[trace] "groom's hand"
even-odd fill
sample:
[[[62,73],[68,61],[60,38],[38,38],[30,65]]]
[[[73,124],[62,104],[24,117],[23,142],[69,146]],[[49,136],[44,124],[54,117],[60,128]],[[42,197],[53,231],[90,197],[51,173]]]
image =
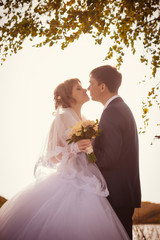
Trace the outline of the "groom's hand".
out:
[[[78,147],[80,151],[85,152],[87,152],[87,148],[91,146],[91,142],[90,139],[82,139],[84,140],[80,140],[76,143],[78,143]]]

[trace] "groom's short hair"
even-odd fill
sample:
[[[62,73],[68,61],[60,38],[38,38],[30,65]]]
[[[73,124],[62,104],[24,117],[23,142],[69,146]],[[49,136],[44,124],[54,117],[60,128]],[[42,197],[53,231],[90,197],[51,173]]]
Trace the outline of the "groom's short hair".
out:
[[[119,86],[120,87],[122,79],[122,75],[116,68],[109,65],[105,65],[96,68],[91,71],[90,74],[93,78],[95,78],[98,83],[98,85],[102,83],[103,83],[108,87],[109,91],[113,93],[118,91]]]

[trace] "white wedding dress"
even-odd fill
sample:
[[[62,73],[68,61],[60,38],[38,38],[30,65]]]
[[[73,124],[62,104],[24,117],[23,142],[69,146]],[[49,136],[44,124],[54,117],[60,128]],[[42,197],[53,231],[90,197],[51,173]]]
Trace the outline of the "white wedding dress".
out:
[[[79,151],[77,144],[73,143],[68,145],[66,141],[70,127],[80,120],[74,111],[70,108],[58,110],[50,130],[46,146],[41,155],[35,167],[35,173],[37,180],[31,185],[6,202],[0,210],[0,239],[3,240],[124,240],[130,239],[106,198],[109,194],[105,181],[95,163],[89,163],[86,154]],[[44,169],[51,169],[51,173],[47,175],[42,175]]]

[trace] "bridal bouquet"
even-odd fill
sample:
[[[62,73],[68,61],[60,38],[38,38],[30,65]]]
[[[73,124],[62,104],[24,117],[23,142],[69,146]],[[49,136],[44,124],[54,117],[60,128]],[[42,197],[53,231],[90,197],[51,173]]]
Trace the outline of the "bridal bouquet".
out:
[[[98,120],[94,121],[87,120],[83,120],[79,122],[75,125],[75,126],[71,128],[71,132],[70,130],[69,135],[70,138],[65,141],[68,141],[68,144],[71,144],[72,142],[76,142],[83,139],[93,139],[97,136],[98,136],[101,131],[101,129],[98,129]],[[89,163],[97,162],[95,161],[97,160],[95,155],[96,154],[94,154],[92,146],[90,146],[87,150],[88,159]]]

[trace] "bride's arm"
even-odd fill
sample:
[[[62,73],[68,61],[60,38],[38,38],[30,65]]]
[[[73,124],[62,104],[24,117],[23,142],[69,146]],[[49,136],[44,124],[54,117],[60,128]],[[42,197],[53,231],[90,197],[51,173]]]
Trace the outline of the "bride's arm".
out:
[[[55,164],[58,164],[59,163],[59,159],[58,161],[55,157],[51,157],[50,160],[52,162]],[[61,153],[58,157],[60,160],[62,158],[62,154]]]
[[[72,154],[76,154],[79,152],[86,152],[86,148],[88,148],[91,144],[90,140],[88,139],[81,140],[76,143],[67,144],[66,139],[69,137],[68,134],[70,130],[70,126],[72,125],[70,118],[71,117],[69,113],[69,115],[68,118],[66,114],[58,114],[59,118],[54,120],[53,122],[50,129],[47,147],[47,152],[50,153],[50,159],[49,161],[55,164],[56,164],[63,160],[63,156],[64,158],[65,159],[67,158],[63,155],[66,155],[67,153],[68,157],[71,157]]]
[[[71,143],[70,145],[66,145],[66,146],[62,148],[62,152],[61,152],[56,156],[50,158],[50,161],[54,163],[55,164],[59,163],[62,159],[63,155],[63,153],[66,153],[66,151],[71,154],[75,153],[73,154],[75,154],[79,152],[87,152],[86,148],[87,149],[91,144],[91,141],[88,139],[82,139],[84,140],[80,140],[76,143]]]

